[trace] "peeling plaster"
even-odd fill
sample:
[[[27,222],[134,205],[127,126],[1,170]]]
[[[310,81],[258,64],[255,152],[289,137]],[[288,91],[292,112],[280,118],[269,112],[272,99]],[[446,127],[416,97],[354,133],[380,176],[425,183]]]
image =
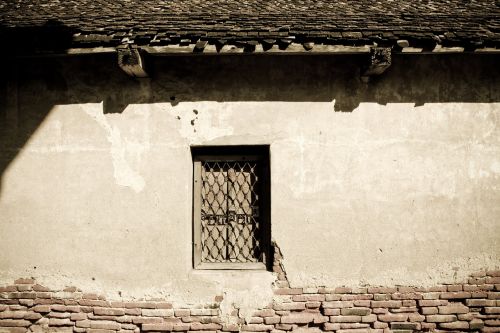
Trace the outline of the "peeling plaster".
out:
[[[87,106],[83,108],[86,113],[100,125],[105,132],[107,139],[111,145],[110,150],[114,171],[114,177],[117,185],[133,188],[132,189],[137,193],[141,192],[144,188],[145,184],[144,178],[140,175],[138,171],[133,169],[126,157],[126,153],[131,152],[134,154],[139,155],[138,151],[142,150],[143,146],[127,140],[128,139],[122,137],[120,130],[116,125],[111,124],[107,119],[113,117],[113,115],[104,115],[103,110],[103,102],[93,107]]]

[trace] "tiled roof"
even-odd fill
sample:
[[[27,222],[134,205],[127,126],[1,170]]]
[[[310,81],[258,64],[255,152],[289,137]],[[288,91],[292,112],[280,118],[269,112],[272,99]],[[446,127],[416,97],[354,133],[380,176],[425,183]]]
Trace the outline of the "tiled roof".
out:
[[[58,42],[74,47],[114,46],[125,43],[154,46],[188,43],[205,40],[210,44],[220,41],[224,43],[262,43],[265,39],[269,43],[289,40],[327,44],[359,45],[372,43],[393,45],[397,40],[404,39],[417,46],[430,47],[440,44],[447,46],[482,47],[500,47],[500,0],[291,0],[74,0],[5,0],[0,3],[0,38],[5,43],[36,43],[40,46],[46,42],[54,46],[54,40],[48,37],[54,31],[62,30],[72,33]]]

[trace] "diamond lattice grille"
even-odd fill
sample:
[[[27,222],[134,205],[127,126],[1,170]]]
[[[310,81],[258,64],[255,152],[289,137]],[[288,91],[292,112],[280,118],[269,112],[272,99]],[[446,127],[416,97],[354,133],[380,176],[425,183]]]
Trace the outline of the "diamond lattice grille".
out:
[[[202,162],[201,173],[201,239],[202,245],[201,262],[257,262],[262,261],[262,253],[260,245],[259,194],[260,183],[259,178],[259,162],[240,161],[236,162],[218,161],[214,162]]]

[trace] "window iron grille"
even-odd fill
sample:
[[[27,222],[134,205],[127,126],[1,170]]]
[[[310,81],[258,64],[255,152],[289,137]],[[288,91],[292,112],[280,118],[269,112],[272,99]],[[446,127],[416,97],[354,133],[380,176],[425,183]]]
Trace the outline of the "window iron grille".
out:
[[[250,150],[246,146],[226,147],[192,147],[194,167],[194,188],[193,207],[194,267],[201,269],[264,269],[270,265],[269,251],[270,245],[269,200],[269,189],[268,146],[251,146]],[[252,152],[246,155],[241,155],[242,151]]]
[[[201,262],[237,262],[241,263],[262,261],[262,253],[260,243],[259,194],[259,184],[258,162],[254,161],[234,162],[227,161],[201,162],[201,243],[202,251]]]

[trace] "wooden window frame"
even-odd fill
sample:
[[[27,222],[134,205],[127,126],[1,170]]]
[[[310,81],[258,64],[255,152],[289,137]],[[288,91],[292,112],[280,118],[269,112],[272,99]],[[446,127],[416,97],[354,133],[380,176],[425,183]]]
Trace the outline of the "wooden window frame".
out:
[[[270,149],[269,145],[246,145],[244,146],[195,146],[191,147],[192,158],[193,162],[193,204],[192,219],[193,235],[193,268],[199,270],[270,270],[272,265],[270,206],[271,199],[270,192]],[[261,237],[260,241],[263,255],[263,262],[235,263],[212,263],[202,262],[201,253],[202,249],[201,244],[201,164],[205,161],[244,161],[246,160],[258,160],[262,169],[261,190],[260,219]]]

